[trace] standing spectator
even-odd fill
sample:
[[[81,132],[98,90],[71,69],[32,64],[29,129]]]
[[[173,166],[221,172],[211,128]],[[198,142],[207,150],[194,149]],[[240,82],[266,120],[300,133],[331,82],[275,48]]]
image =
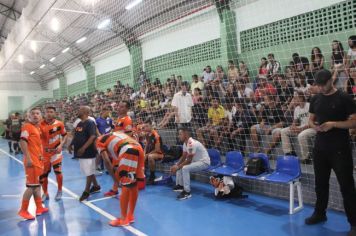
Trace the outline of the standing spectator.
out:
[[[281,67],[280,69],[280,64],[279,62],[275,60],[274,54],[270,53],[267,57],[268,57],[267,74],[269,76],[270,76],[280,73]]]
[[[90,194],[100,191],[100,187],[97,182],[95,175],[95,170],[96,151],[94,143],[97,134],[96,130],[96,126],[94,122],[89,119],[90,109],[88,106],[81,106],[78,112],[78,116],[81,120],[78,124],[75,129],[74,137],[71,144],[68,148],[69,153],[72,154],[73,148],[74,146],[74,155],[79,159],[80,167],[82,174],[86,176],[86,184],[85,189],[81,196],[79,200],[83,201],[89,198]]]
[[[236,67],[233,60],[229,60],[228,63],[228,81],[231,83],[233,83],[238,80],[239,75],[239,71]]]
[[[211,66],[208,65],[204,70],[203,75],[203,80],[205,84],[207,84],[213,81],[214,79],[214,73],[211,69]]]
[[[310,129],[308,124],[309,120],[309,104],[306,100],[305,94],[302,92],[297,92],[297,95],[293,98],[296,105],[294,112],[294,117],[292,125],[288,127],[282,129],[281,132],[282,148],[285,155],[292,155],[297,156],[291,144],[291,137],[297,136],[301,151],[301,155],[300,159],[303,164],[311,164],[311,158],[309,150],[309,145],[310,146],[308,141],[316,135],[315,129]]]
[[[349,37],[348,41],[349,49],[347,55],[346,61],[345,63],[346,67],[350,67],[351,64],[356,65],[356,35],[353,35]]]
[[[268,63],[267,58],[263,57],[262,56],[261,61],[258,72],[259,75],[267,76],[268,72],[268,67],[267,69]]]
[[[346,85],[347,79],[347,75],[345,69],[345,65],[346,59],[344,50],[342,45],[340,41],[334,40],[332,44],[331,66],[331,68],[336,76],[334,77],[335,81],[334,82],[337,89],[339,89],[344,90]]]
[[[345,90],[349,96],[350,95],[353,99],[354,100],[356,100],[356,63],[355,65],[351,65],[349,69],[349,80],[348,78]]]
[[[13,153],[11,137],[11,121],[14,117],[16,115],[12,114],[10,116],[9,114],[8,120],[7,118],[4,124],[5,124],[5,139],[9,140],[8,141],[9,153]]]
[[[176,117],[175,122],[179,128],[184,126],[185,127],[189,126],[192,118],[192,107],[194,106],[193,101],[191,94],[187,92],[188,90],[188,84],[187,82],[183,82],[181,86],[181,91],[180,91],[174,95],[171,106],[174,107],[175,117]]]
[[[317,131],[314,147],[313,154],[315,178],[315,189],[317,198],[314,212],[311,217],[304,220],[307,225],[317,224],[327,220],[326,213],[328,203],[329,189],[329,184],[331,169],[335,172],[340,188],[343,199],[345,211],[349,222],[352,227],[348,235],[352,236],[356,235],[356,196],[355,183],[353,175],[353,162],[352,151],[349,133],[349,129],[356,128],[356,106],[351,97],[333,87],[332,74],[327,70],[322,70],[316,73],[316,83],[320,89],[321,93],[313,97],[310,106],[310,114],[309,125]]]
[[[178,200],[182,200],[187,199],[191,197],[190,178],[190,173],[200,171],[205,169],[209,167],[210,163],[210,159],[207,150],[202,143],[192,138],[189,130],[185,128],[181,128],[179,131],[179,138],[183,144],[183,154],[178,162],[170,168],[171,173],[176,175],[176,185],[173,190],[181,193],[177,197]]]
[[[311,52],[311,71],[315,73],[315,72],[324,68],[324,57],[319,47],[314,47]]]
[[[193,93],[195,88],[199,88],[202,91],[204,88],[204,83],[197,77],[199,76],[195,74],[192,76],[191,91]]]
[[[223,67],[220,65],[216,67],[216,72],[214,74],[214,83],[217,84],[226,84],[227,82],[227,78],[223,70]]]
[[[247,66],[244,61],[240,61],[239,64],[239,73],[240,77],[245,78],[249,76],[249,72]],[[248,82],[250,81],[245,81]]]
[[[22,120],[20,115],[17,111],[14,116],[11,120],[11,124],[10,128],[14,151],[15,151],[15,155],[19,154],[20,150],[19,143],[21,134]]]

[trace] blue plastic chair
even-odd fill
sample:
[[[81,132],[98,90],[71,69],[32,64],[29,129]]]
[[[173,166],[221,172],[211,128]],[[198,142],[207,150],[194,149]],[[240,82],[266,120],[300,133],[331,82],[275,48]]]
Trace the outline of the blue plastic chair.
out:
[[[263,153],[251,153],[248,158],[250,159],[255,158],[261,158],[265,164],[266,170],[265,172],[257,176],[247,175],[243,170],[238,173],[237,174],[238,177],[249,179],[261,179],[263,180],[271,171],[269,161],[269,159],[267,155]]]
[[[221,159],[220,156],[220,152],[216,149],[209,149],[207,150],[210,158],[210,166],[204,171],[209,171],[218,167],[222,165]]]
[[[266,180],[272,182],[284,183],[288,183],[294,180],[299,178],[301,175],[301,169],[299,161],[297,157],[293,156],[281,156],[277,158],[276,169],[275,171],[266,177]]]
[[[237,173],[243,169],[244,167],[244,159],[240,151],[231,151],[226,154],[226,161],[224,165],[211,170],[212,173],[219,174],[226,176],[232,176],[232,175]]]

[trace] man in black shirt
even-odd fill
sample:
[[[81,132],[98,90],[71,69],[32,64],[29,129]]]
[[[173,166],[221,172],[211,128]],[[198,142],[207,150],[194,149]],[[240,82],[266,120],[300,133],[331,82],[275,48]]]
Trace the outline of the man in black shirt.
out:
[[[329,181],[331,169],[333,169],[338,180],[343,198],[345,211],[349,222],[351,226],[351,230],[348,235],[356,236],[356,195],[355,184],[353,176],[353,164],[351,144],[348,129],[356,127],[356,106],[353,100],[346,94],[336,89],[333,85],[331,73],[327,70],[321,70],[316,73],[315,82],[319,88],[321,93],[312,98],[310,106],[310,114],[309,125],[317,131],[313,153],[315,177],[315,189],[317,198],[313,215],[305,220],[305,223],[309,225],[316,224],[327,220],[326,211],[328,203],[329,187]]]
[[[86,186],[84,191],[82,195],[79,200],[82,201],[87,199],[91,193],[99,192],[101,188],[98,184],[95,175],[95,167],[96,153],[97,153],[94,142],[96,138],[96,125],[92,120],[88,119],[90,111],[90,108],[86,106],[81,106],[78,112],[78,116],[81,120],[75,129],[74,137],[72,142],[68,149],[69,153],[72,154],[72,148],[74,145],[74,156],[78,157],[80,163],[80,167],[81,171],[86,177]],[[92,183],[94,185],[91,187]]]

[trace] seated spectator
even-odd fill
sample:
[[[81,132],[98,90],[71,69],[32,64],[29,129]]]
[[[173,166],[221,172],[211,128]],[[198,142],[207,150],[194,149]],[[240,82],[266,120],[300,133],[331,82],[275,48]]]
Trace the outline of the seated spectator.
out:
[[[211,101],[211,106],[208,110],[208,123],[203,127],[198,129],[197,131],[197,135],[198,139],[202,142],[204,146],[206,146],[206,142],[204,136],[205,133],[209,136],[211,136],[214,141],[215,145],[218,141],[218,132],[221,127],[222,122],[225,117],[225,112],[223,106],[220,105],[218,99],[216,98],[212,98]]]
[[[162,140],[160,136],[157,131],[153,129],[152,125],[152,121],[148,118],[144,123],[143,131],[146,133],[146,137],[145,156],[145,163],[147,160],[148,164],[148,168],[150,171],[148,182],[148,184],[154,184],[155,176],[155,162],[158,161],[162,161],[164,157],[162,149]]]
[[[293,149],[291,142],[291,138],[297,136],[298,140],[301,150],[301,156],[300,158],[303,164],[310,164],[311,162],[310,151],[309,153],[310,146],[308,143],[309,140],[316,135],[315,129],[309,128],[309,104],[306,100],[305,94],[302,92],[297,92],[296,97],[295,95],[294,101],[296,105],[294,112],[294,119],[292,125],[288,127],[282,129],[281,132],[282,148],[285,155],[291,155],[296,156],[296,152]]]
[[[201,89],[197,88],[195,88],[193,92],[193,96],[192,97],[194,106],[195,105],[200,102],[202,102],[203,98],[202,92]]]
[[[294,94],[294,90],[292,86],[293,85],[290,85],[283,74],[279,74],[278,76],[277,74],[277,84],[278,82],[277,89],[277,95],[278,101],[282,107],[284,107],[288,106],[288,105],[292,99]]]
[[[348,78],[346,86],[345,90],[355,101],[356,99],[356,63],[355,65],[351,65],[349,69],[349,80]]]
[[[246,86],[246,82],[244,81],[239,82],[241,83],[237,83],[237,97],[240,98],[244,98],[246,102],[253,100],[254,98],[254,93],[252,89]]]
[[[219,65],[219,66],[216,67],[216,72],[214,74],[214,83],[218,84],[219,83],[225,83],[227,82],[227,78],[224,71],[223,72],[223,67]]]
[[[247,67],[247,66],[244,61],[240,61],[239,64],[239,76],[242,77],[246,77],[246,76],[248,77],[249,75],[249,71]]]
[[[334,40],[332,44],[331,66],[331,68],[334,73],[332,73],[336,75],[334,79],[336,88],[340,90],[344,90],[346,85],[348,76],[345,70],[345,66],[346,56],[341,42],[336,40]]]
[[[269,55],[268,53],[268,58],[267,71],[267,75],[270,76],[280,73],[281,67],[280,69],[280,64],[279,62],[275,60],[274,55],[275,54],[270,53]]]
[[[324,68],[324,57],[319,47],[314,47],[311,52],[311,71],[315,73],[315,72]]]
[[[295,84],[294,91],[297,92],[299,91],[304,93],[307,94],[310,87],[310,84],[307,83],[306,79],[304,74],[300,73],[298,73],[296,78],[295,80]]]
[[[210,163],[210,159],[207,150],[202,143],[192,138],[189,129],[185,128],[181,128],[179,131],[179,138],[183,145],[183,152],[182,156],[177,163],[170,168],[170,172],[173,174],[176,174],[176,185],[173,190],[181,193],[177,197],[178,200],[183,200],[191,197],[190,178],[190,173],[193,172],[201,171],[209,167]]]
[[[257,82],[257,88],[255,91],[255,98],[257,102],[263,99],[264,96],[269,95],[273,96],[277,94],[277,90],[276,89],[273,85],[268,82],[266,77],[264,77],[260,76]]]
[[[251,126],[251,138],[253,146],[253,152],[257,153],[262,151],[258,140],[259,136],[268,135],[272,135],[272,140],[269,144],[269,146],[266,151],[267,154],[270,154],[275,146],[276,146],[280,139],[280,132],[283,127],[285,118],[283,112],[280,108],[276,107],[276,103],[273,97],[266,95],[264,98],[264,105],[261,109],[259,114],[261,119],[261,123]]]
[[[203,82],[197,77],[199,76],[195,74],[192,76],[191,91],[193,93],[195,88],[199,88],[202,91],[204,88],[204,82]]]
[[[206,84],[211,83],[214,79],[214,73],[211,69],[211,66],[208,65],[204,70],[202,77],[203,77],[203,82]]]
[[[267,76],[268,72],[268,68],[267,67],[268,63],[267,58],[263,57],[261,59],[261,63],[259,67],[258,74],[258,75]]]
[[[353,35],[348,38],[349,51],[348,49],[348,51],[345,64],[348,69],[351,65],[356,65],[356,35]]]
[[[236,67],[233,60],[229,60],[228,63],[228,81],[231,83],[233,83],[238,80],[239,76],[239,71],[237,67],[236,69]]]

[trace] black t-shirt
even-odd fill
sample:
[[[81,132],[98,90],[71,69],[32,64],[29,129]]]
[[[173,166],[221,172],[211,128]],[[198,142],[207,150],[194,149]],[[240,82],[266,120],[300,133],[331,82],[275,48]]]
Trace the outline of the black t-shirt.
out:
[[[281,86],[277,86],[277,91],[278,97],[281,103],[284,104],[290,101],[294,94],[294,90],[292,86],[283,87]]]
[[[270,125],[272,126],[277,124],[281,122],[284,122],[285,120],[284,114],[282,110],[278,108],[270,108],[267,106],[265,106],[263,111],[262,112],[262,118],[266,124],[266,125]]]
[[[314,96],[311,100],[309,112],[315,115],[316,121],[319,125],[329,121],[346,121],[352,114],[356,113],[356,106],[354,102],[350,96],[345,93],[338,90],[334,94],[327,96],[320,94]],[[349,131],[346,129],[339,129],[335,128],[325,132],[318,132],[316,137],[315,144],[315,148],[318,149],[337,150],[347,148],[350,146],[350,142]]]
[[[96,127],[95,123],[91,120],[87,119],[89,120],[79,122],[75,130],[75,134],[72,143],[74,146],[74,156],[85,159],[86,158],[95,158],[97,153],[94,142],[87,148],[82,156],[78,156],[77,152],[87,141],[92,135],[96,136]]]

